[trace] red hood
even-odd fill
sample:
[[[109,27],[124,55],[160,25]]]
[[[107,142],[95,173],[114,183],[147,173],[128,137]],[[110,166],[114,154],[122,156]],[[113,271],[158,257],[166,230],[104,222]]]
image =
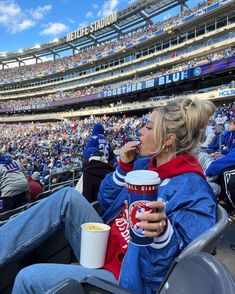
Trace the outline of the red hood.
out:
[[[183,155],[179,155],[175,158],[168,162],[158,167],[156,167],[156,158],[152,158],[148,169],[151,170],[156,171],[161,179],[171,178],[172,177],[186,173],[196,173],[202,176],[203,177],[205,177],[205,175],[200,164],[198,162],[195,156],[189,154],[185,154]]]

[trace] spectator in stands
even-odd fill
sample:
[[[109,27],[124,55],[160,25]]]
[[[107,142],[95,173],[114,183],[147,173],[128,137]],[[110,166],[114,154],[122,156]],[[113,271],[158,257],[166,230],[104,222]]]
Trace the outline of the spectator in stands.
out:
[[[216,205],[213,192],[206,181],[202,170],[192,152],[202,139],[209,116],[213,114],[214,108],[212,103],[204,101],[193,101],[189,99],[179,99],[171,102],[167,105],[160,107],[151,114],[146,124],[140,131],[140,141],[131,141],[121,148],[119,165],[114,173],[107,176],[100,185],[99,200],[105,212],[101,218],[81,194],[71,188],[65,188],[57,192],[10,221],[0,228],[0,240],[7,240],[1,248],[0,253],[0,262],[1,266],[30,251],[47,238],[52,235],[55,229],[64,226],[66,235],[78,259],[80,251],[80,227],[82,223],[90,221],[99,222],[106,222],[111,225],[110,240],[108,246],[105,265],[103,269],[90,269],[75,265],[37,264],[24,269],[18,274],[14,286],[13,293],[44,293],[60,281],[68,278],[74,278],[80,281],[84,276],[93,275],[109,280],[119,282],[121,286],[135,292],[142,293],[156,292],[162,280],[175,257],[192,241],[216,222]],[[154,241],[150,246],[140,247],[130,243],[128,236],[129,228],[126,216],[126,202],[128,195],[124,186],[125,173],[133,169],[148,169],[159,172],[161,180],[156,201],[151,202],[152,214],[144,213],[138,217],[144,221],[140,226],[146,236],[153,237]],[[119,229],[118,224],[121,219],[126,239]],[[149,271],[154,272],[153,276],[149,277]],[[136,159],[138,152],[141,157]]]
[[[218,182],[221,186],[220,203],[222,205],[226,208],[229,214],[231,219],[235,220],[235,195],[234,191],[235,169],[235,150],[234,148],[231,152],[221,158],[215,159],[216,160],[211,159],[211,162],[208,162],[208,166],[205,171],[206,176],[210,177],[214,177],[218,178]]]
[[[221,149],[221,153],[226,155],[227,154],[233,149],[235,148],[235,119],[233,119],[228,122],[228,128],[229,132],[226,135],[225,142],[224,146],[225,145],[223,149]]]
[[[43,192],[43,188],[40,182],[40,173],[36,171],[32,175],[28,177],[28,185],[29,187],[28,200],[31,201],[36,197]]]
[[[225,142],[225,134],[223,125],[216,125],[215,128],[214,133],[215,131],[215,138],[214,138],[212,143],[208,145],[208,147],[206,151],[208,153],[213,153],[219,150],[221,150],[222,146]]]
[[[28,184],[27,180],[22,170],[21,164],[17,161],[13,160],[10,156],[4,154],[0,154],[0,192],[1,198],[3,202],[3,207],[0,212],[3,212],[12,209],[25,204],[27,202]]]
[[[104,155],[107,161],[111,161],[113,158],[113,153],[111,149],[109,141],[105,138],[104,133],[104,127],[99,123],[98,123],[94,125],[94,126],[91,137],[89,138],[84,151],[83,155],[83,159],[86,153],[88,148],[93,147],[98,148]]]

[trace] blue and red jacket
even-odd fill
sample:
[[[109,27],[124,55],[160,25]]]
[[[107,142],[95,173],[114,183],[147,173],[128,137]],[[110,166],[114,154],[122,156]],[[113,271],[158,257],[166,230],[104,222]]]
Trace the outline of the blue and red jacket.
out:
[[[109,223],[119,215],[123,207],[124,202],[128,197],[124,181],[126,173],[134,169],[149,169],[158,172],[161,179],[156,200],[160,200],[166,202],[166,207],[165,211],[168,218],[168,224],[166,232],[161,236],[154,238],[154,242],[150,245],[145,247],[139,246],[129,243],[128,248],[122,263],[121,271],[119,277],[119,284],[123,287],[137,293],[156,293],[166,273],[174,259],[186,246],[216,222],[216,203],[214,194],[209,184],[206,182],[203,171],[194,156],[190,155],[181,155],[157,168],[154,159],[144,158],[137,160],[133,165],[120,162],[115,172],[108,174],[102,182],[100,188],[98,195],[98,199],[102,206],[105,212],[103,216],[104,222]]]

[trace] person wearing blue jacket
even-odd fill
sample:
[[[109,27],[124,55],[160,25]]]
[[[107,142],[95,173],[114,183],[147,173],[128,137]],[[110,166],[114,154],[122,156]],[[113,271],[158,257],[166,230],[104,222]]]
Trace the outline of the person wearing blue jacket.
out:
[[[107,175],[101,184],[98,196],[100,202],[104,210],[104,214],[101,218],[84,197],[72,188],[64,188],[49,197],[13,219],[0,228],[0,246],[0,266],[25,254],[46,240],[57,229],[62,226],[65,228],[65,234],[79,261],[81,230],[81,224],[85,222],[107,222],[111,227],[105,263],[103,269],[91,269],[76,265],[38,264],[30,266],[20,271],[16,278],[12,293],[44,293],[66,278],[73,278],[79,281],[88,275],[94,275],[119,284],[130,291],[147,294],[156,292],[172,262],[186,246],[216,222],[216,204],[213,192],[206,180],[202,169],[192,152],[204,137],[204,130],[210,117],[215,109],[211,102],[188,99],[176,99],[156,109],[150,116],[146,124],[140,131],[140,141],[127,142],[120,150],[120,159],[115,171]],[[134,169],[148,169],[158,172],[161,179],[156,199],[149,204],[153,209],[153,213],[143,213],[137,217],[144,221],[139,224],[145,236],[153,237],[153,243],[147,246],[139,246],[131,243],[129,237],[128,209],[127,204],[128,195],[124,181],[126,173]]]
[[[231,150],[235,148],[235,119],[233,119],[228,122],[228,131],[225,136],[225,140],[224,144],[225,146],[220,150],[221,152],[221,154],[227,155]]]
[[[220,158],[213,160],[211,160],[211,162],[205,171],[206,176],[211,177],[220,176],[223,170],[227,168],[234,167],[235,169],[235,148],[233,149],[231,149],[229,153],[226,155]]]
[[[215,128],[215,135],[216,135],[215,139],[214,139],[212,144],[209,144],[206,150],[207,153],[212,153],[217,151],[221,149],[225,142],[225,137],[226,131],[225,133],[223,125],[217,125]]]
[[[90,150],[92,149],[90,148],[96,148],[103,153],[107,161],[110,161],[112,158],[112,151],[109,142],[105,136],[104,133],[104,128],[101,123],[96,123],[93,128],[92,133],[90,137],[87,142],[86,146],[83,153],[83,158],[86,158],[87,156],[87,151]]]
[[[211,177],[220,177],[220,184],[222,188],[222,191],[220,195],[220,199],[221,197],[226,204],[227,200],[229,200],[230,205],[225,205],[228,206],[227,210],[231,210],[229,213],[230,215],[230,219],[235,220],[235,195],[234,190],[235,184],[234,186],[235,178],[235,148],[230,150],[230,152],[226,155],[222,157],[215,160],[212,160],[211,162],[205,171],[206,176]],[[232,209],[228,209],[230,207],[229,206],[233,208]]]

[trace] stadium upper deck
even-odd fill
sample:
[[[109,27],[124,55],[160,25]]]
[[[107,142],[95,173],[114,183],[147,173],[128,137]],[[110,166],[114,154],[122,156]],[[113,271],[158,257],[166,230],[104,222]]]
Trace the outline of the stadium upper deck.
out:
[[[0,112],[11,112],[47,110],[58,111],[68,106],[67,109],[83,107],[91,100],[93,104],[100,99],[104,103],[109,103],[108,98],[116,100],[121,98],[136,100],[140,92],[144,99],[158,95],[163,95],[167,96],[176,94],[180,91],[200,89],[212,86],[216,87],[227,84],[233,80],[234,58],[235,35],[234,31],[235,23],[235,1],[217,1],[208,7],[206,2],[201,3],[191,11],[187,10],[164,23],[151,24],[140,30],[135,30],[132,34],[128,33],[121,38],[121,46],[114,41],[112,51],[109,47],[106,52],[96,55],[92,60],[76,59],[77,53],[67,58],[61,58],[54,61],[31,66],[23,66],[19,68],[0,71],[0,78],[3,72],[6,79],[3,83],[0,94],[2,102]],[[9,80],[6,73],[15,70],[20,70],[21,83],[17,80]],[[31,74],[36,67],[41,69],[38,76],[27,76],[27,68]],[[86,50],[94,57],[94,50],[98,49],[102,52],[102,45]],[[190,85],[192,78],[196,83],[196,89]],[[213,81],[206,81],[213,74]],[[225,79],[224,72],[230,72]],[[103,43],[109,45],[113,42]],[[21,80],[23,75],[26,80]],[[127,91],[121,91],[126,87]],[[179,86],[182,81],[183,87]],[[58,66],[56,71],[54,65]],[[215,61],[220,61],[219,65]],[[208,67],[208,63],[213,64]]]
[[[86,27],[82,27],[76,31],[68,33],[67,36],[52,41],[47,43],[13,52],[5,53],[0,54],[0,64],[2,64],[3,68],[7,65],[13,62],[18,62],[19,66],[29,59],[34,59],[37,63],[42,56],[53,55],[55,60],[59,55],[59,53],[69,50],[70,51],[70,55],[81,49],[92,47],[115,38],[118,38],[125,33],[133,31],[133,27],[136,30],[146,26],[146,24],[153,24],[152,18],[163,12],[168,10],[180,4],[184,6],[187,0],[138,0],[131,4],[126,8],[120,11],[95,22]]]

